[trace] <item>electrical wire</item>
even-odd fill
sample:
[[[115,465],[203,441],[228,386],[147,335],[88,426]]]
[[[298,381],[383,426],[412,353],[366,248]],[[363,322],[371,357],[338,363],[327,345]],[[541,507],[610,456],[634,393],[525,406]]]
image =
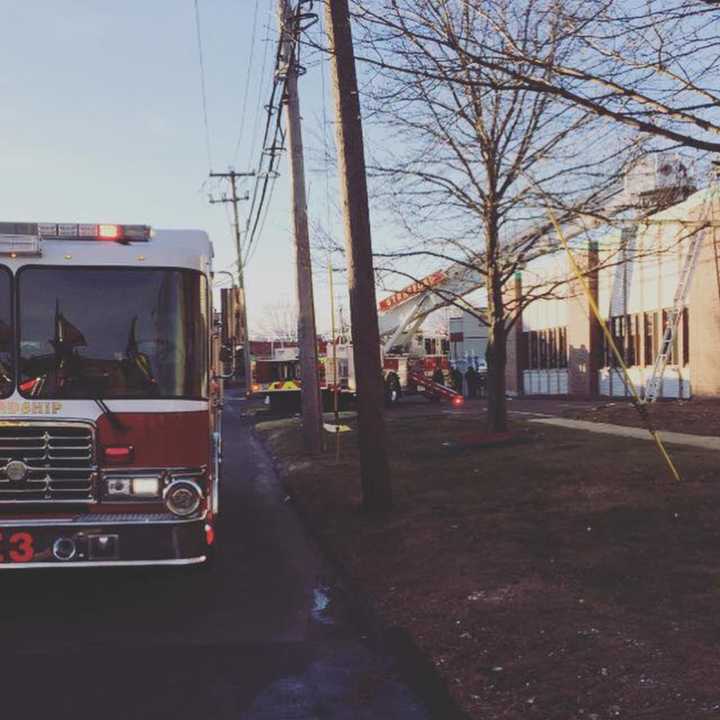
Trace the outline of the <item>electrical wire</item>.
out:
[[[203,51],[200,17],[199,0],[194,0],[196,33],[200,72],[200,80],[203,118],[204,124],[205,146],[207,155],[208,167],[211,173],[213,165],[212,159],[210,127],[208,118],[207,99],[204,58]]]
[[[265,124],[258,165],[246,226],[244,255],[248,259],[253,253],[253,249],[259,236],[259,228],[264,225],[262,218],[267,216],[264,206],[272,195],[269,189],[277,177],[279,160],[285,148],[285,134],[282,124],[282,107],[286,93],[287,77],[287,68],[282,68],[283,56],[283,46],[287,29],[282,26],[275,55],[275,69],[273,75],[273,82],[269,101],[265,107],[266,113]],[[291,43],[288,53],[291,62],[297,45],[293,33],[289,33],[290,38],[295,41]]]
[[[260,117],[263,104],[263,87],[262,83],[265,76],[269,54],[269,50],[271,42],[270,37],[271,17],[272,17],[270,4],[268,6],[268,15],[264,44],[263,58],[260,75],[260,81],[258,84],[258,93],[251,137],[251,147],[255,147],[257,142]]]
[[[283,116],[282,109],[286,98],[288,74],[291,70],[300,76],[306,70],[299,64],[300,33],[318,19],[312,11],[312,0],[299,0],[290,17],[291,27],[281,26],[276,50],[272,85],[269,101],[265,106],[265,118],[263,135],[249,210],[244,233],[244,246],[241,250],[244,264],[252,257],[267,220],[270,206],[279,173],[278,168],[280,160],[286,148],[286,135],[283,125]],[[255,119],[259,125],[260,112]],[[253,134],[253,145],[255,146],[255,128]]]
[[[264,231],[272,201],[273,194],[277,183],[277,176],[275,176],[270,179],[269,190],[267,194],[267,201],[265,204],[265,208],[263,216],[260,222],[257,234],[258,238],[262,236]],[[250,261],[254,255],[259,244],[255,242],[248,247],[246,263]]]
[[[233,163],[237,160],[238,154],[244,135],[247,113],[247,108],[252,71],[255,52],[257,29],[257,23],[259,12],[259,0],[255,0],[252,29],[251,41],[246,70],[246,79],[241,110],[240,127],[238,136],[233,155]]]

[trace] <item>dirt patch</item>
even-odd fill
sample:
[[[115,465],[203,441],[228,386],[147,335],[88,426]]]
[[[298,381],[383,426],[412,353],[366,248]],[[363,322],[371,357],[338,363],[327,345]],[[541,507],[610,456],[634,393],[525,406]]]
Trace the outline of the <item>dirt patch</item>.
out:
[[[678,400],[657,401],[649,409],[649,414],[656,428],[662,430],[685,433],[714,436],[720,435],[720,400],[712,399],[695,399],[686,401]],[[625,425],[636,427],[645,427],[636,409],[627,401],[603,402],[591,407],[573,408],[562,408],[558,414],[568,418]]]
[[[517,425],[514,433],[525,441],[507,446],[448,450],[446,444],[468,428],[464,419],[446,418],[396,418],[391,429],[391,451],[397,509],[385,518],[370,518],[361,514],[355,433],[344,435],[340,462],[336,465],[333,452],[309,465],[303,464],[297,428],[285,427],[263,433],[275,454],[287,465],[289,492],[354,580],[367,590],[386,621],[408,631],[441,673],[453,695],[471,717],[486,720],[533,717],[549,720],[640,718],[683,720],[720,715],[720,582],[718,554],[720,539],[718,454],[679,447],[672,452],[688,481],[680,486],[667,481],[662,462],[649,443],[562,429]]]

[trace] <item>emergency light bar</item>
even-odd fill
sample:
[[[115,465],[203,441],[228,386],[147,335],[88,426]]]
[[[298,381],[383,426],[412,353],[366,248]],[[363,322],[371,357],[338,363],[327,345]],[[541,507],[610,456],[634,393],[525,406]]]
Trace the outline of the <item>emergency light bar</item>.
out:
[[[14,258],[18,257],[39,256],[41,253],[39,245],[39,238],[33,235],[22,235],[10,234],[4,235],[0,234],[0,255],[6,255]]]
[[[33,237],[37,239],[55,240],[90,241],[147,242],[151,236],[151,227],[143,225],[90,224],[44,223],[16,223],[0,222],[0,252],[6,254],[6,236],[18,236]]]

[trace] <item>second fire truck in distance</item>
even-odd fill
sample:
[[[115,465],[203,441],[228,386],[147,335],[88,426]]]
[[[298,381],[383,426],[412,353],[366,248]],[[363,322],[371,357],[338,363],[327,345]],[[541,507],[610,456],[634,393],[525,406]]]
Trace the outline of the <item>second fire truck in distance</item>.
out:
[[[425,335],[417,332],[405,350],[386,355],[382,350],[383,378],[387,405],[395,405],[404,394],[420,393],[431,399],[447,400],[457,405],[462,404],[462,396],[449,387],[448,341],[445,335]],[[265,395],[273,409],[285,410],[299,408],[301,384],[298,351],[297,346],[285,347],[263,347],[253,363],[253,392]],[[352,344],[342,337],[333,349],[333,343],[319,343],[319,373],[325,408],[329,411],[333,406],[333,394],[337,390],[342,404],[356,394],[356,387]],[[445,383],[433,382],[433,376],[439,368],[443,372]]]

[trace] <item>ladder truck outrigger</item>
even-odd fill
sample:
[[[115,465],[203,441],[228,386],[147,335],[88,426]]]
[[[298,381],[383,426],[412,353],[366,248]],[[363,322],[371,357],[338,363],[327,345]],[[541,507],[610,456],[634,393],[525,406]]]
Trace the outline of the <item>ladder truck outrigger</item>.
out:
[[[156,230],[141,225],[30,223],[0,222],[0,569],[157,565],[202,565],[212,555],[218,518],[221,453],[220,422],[222,387],[220,328],[212,307],[212,246],[205,232],[190,230]]]

